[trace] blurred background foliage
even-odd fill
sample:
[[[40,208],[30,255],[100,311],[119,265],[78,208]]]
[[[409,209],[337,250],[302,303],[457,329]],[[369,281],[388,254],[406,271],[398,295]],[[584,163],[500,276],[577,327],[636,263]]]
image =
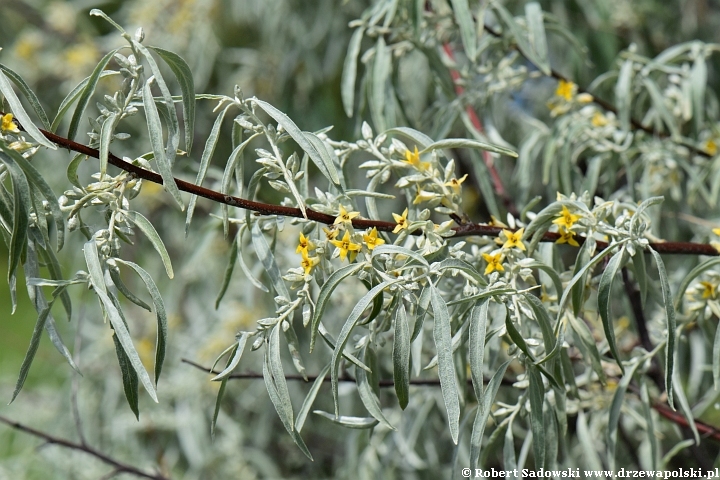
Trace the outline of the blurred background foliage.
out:
[[[309,464],[283,429],[269,401],[262,381],[230,381],[214,443],[210,443],[209,422],[218,385],[209,383],[205,374],[179,362],[184,357],[208,364],[239,330],[251,328],[261,309],[241,275],[236,275],[230,287],[234,294],[215,311],[210,306],[218,291],[229,248],[217,223],[202,223],[184,240],[180,216],[168,213],[167,196],[147,184],[140,200],[163,237],[179,272],[172,284],[157,274],[163,268],[155,256],[135,247],[132,256],[156,277],[170,313],[170,347],[158,406],[141,396],[141,416],[138,423],[125,404],[109,330],[94,318],[99,313],[93,296],[74,291],[76,317],[71,324],[57,322],[67,343],[74,346],[83,377],[75,376],[44,338],[24,392],[14,404],[0,407],[0,413],[60,436],[78,439],[78,423],[89,444],[145,469],[158,465],[176,478],[373,478],[379,471],[391,478],[438,478],[446,475],[453,456],[448,437],[439,441],[433,433],[445,430],[442,415],[427,416],[428,410],[444,411],[438,389],[411,397],[410,413],[390,421],[400,426],[397,441],[401,451],[404,439],[410,437],[424,458],[404,451],[404,464],[388,460],[399,452],[388,450],[379,435],[344,430],[315,417],[304,434],[316,460]],[[146,42],[182,54],[193,70],[197,92],[231,94],[234,85],[275,105],[308,131],[334,124],[333,139],[358,138],[362,115],[347,119],[339,95],[342,67],[352,30],[347,26],[371,4],[366,1],[230,0],[78,1],[0,0],[0,61],[18,71],[36,91],[47,111],[55,111],[68,91],[85,77],[105,52],[123,42],[111,26],[87,12],[99,7],[130,32],[140,25],[146,30]],[[583,87],[603,72],[617,68],[617,54],[634,42],[638,53],[652,57],[672,45],[691,40],[714,41],[720,28],[720,10],[709,0],[546,0],[539,3],[553,20],[571,30],[581,48],[573,49],[566,40],[551,35],[551,64]],[[109,469],[87,456],[50,446],[39,448],[35,439],[3,427],[0,431],[0,479],[99,478]],[[24,294],[13,317],[6,288],[0,294],[0,399],[9,399],[36,317]],[[129,309],[136,343],[148,366],[152,363],[154,319],[147,311]],[[544,78],[513,94],[513,101],[522,108],[543,108],[556,83]],[[213,121],[212,104],[200,102],[195,141],[201,146]],[[43,172],[58,172],[57,192],[63,190],[65,165],[42,165]],[[712,56],[708,89],[718,91],[717,58]],[[504,1],[510,11],[521,15],[525,1]],[[246,354],[242,364],[258,367],[260,354]],[[301,398],[309,386],[292,382],[291,393]],[[217,156],[227,158],[230,142],[220,142]],[[422,75],[410,70],[408,81],[423,82]],[[66,258],[65,275],[72,274],[72,258]],[[133,151],[133,144],[123,144],[117,153]],[[319,407],[331,411],[331,405],[319,397]],[[308,369],[316,372],[323,364],[315,360]],[[377,442],[377,450],[363,449],[368,442]],[[511,131],[501,135],[517,140]],[[75,401],[80,415],[73,415]]]

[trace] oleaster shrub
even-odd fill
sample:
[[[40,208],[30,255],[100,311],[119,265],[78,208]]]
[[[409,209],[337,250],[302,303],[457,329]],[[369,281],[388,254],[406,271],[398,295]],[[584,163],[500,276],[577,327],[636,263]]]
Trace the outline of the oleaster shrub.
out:
[[[142,189],[157,183],[185,218],[185,233],[201,228],[219,232],[231,243],[225,273],[209,272],[220,285],[216,300],[205,299],[208,310],[221,304],[235,275],[260,299],[254,307],[263,314],[217,349],[211,380],[220,383],[210,429],[222,425],[223,396],[251,350],[262,352],[259,366],[270,401],[291,440],[311,460],[314,445],[304,443],[304,426],[309,419],[368,432],[349,448],[364,476],[393,469],[460,474],[461,467],[518,469],[641,468],[658,471],[675,466],[674,456],[711,469],[720,432],[700,419],[715,409],[720,376],[719,282],[717,203],[720,195],[718,100],[707,84],[714,73],[708,60],[719,46],[695,41],[674,46],[652,59],[631,48],[621,53],[614,68],[583,88],[553,69],[552,45],[572,46],[573,34],[535,2],[526,3],[522,16],[515,16],[500,2],[379,0],[354,21],[341,81],[341,99],[346,115],[358,119],[360,138],[353,141],[335,139],[330,127],[312,133],[271,104],[236,87],[232,95],[195,93],[193,73],[181,55],[145,42],[142,28],[132,35],[99,10],[92,10],[118,30],[125,44],[109,50],[64,100],[51,122],[32,89],[9,67],[1,64],[0,231],[9,251],[8,285],[15,303],[21,271],[38,317],[12,399],[20,394],[44,330],[71,367],[78,368],[54,323],[58,308],[72,319],[71,288],[90,289],[111,332],[128,407],[139,416],[140,386],[153,400],[162,402],[161,376],[168,342],[168,316],[163,294],[148,270],[125,254],[130,243],[157,251],[169,279],[175,274],[161,231],[143,212]],[[130,303],[154,313],[157,321],[152,374],[145,367],[133,335]],[[58,147],[75,152],[67,168],[67,190],[57,197],[38,167]],[[195,107],[199,102],[212,102],[217,115],[199,156],[195,138]],[[66,237],[81,238],[84,266],[68,278],[59,255]],[[232,151],[220,171],[210,162],[228,124]],[[199,197],[217,205],[207,225],[198,226]],[[311,384],[303,392],[288,385],[292,370]],[[152,302],[131,290],[130,273],[138,276]],[[132,136],[132,148],[123,158],[111,153]],[[95,90],[112,79],[118,90],[102,97]],[[192,183],[173,176],[184,169],[197,173]],[[89,143],[79,141],[89,113]],[[699,455],[691,457],[681,451],[692,446]],[[330,393],[320,391],[329,378]]]

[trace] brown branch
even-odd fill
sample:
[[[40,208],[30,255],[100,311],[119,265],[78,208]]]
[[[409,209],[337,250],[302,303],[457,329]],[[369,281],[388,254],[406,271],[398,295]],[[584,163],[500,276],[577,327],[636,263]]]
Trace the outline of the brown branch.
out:
[[[114,472],[131,474],[141,478],[156,480],[169,480],[169,478],[161,474],[157,474],[147,473],[131,465],[120,462],[109,456],[93,448],[86,445],[80,444],[61,438],[55,437],[43,432],[14,421],[0,415],[0,422],[5,424],[14,429],[34,436],[43,439],[48,444],[52,444],[73,450],[81,451],[98,459],[108,465],[114,467]]]
[[[263,215],[274,215],[307,219],[313,221],[330,225],[334,223],[336,217],[306,208],[306,215],[298,208],[284,206],[253,201],[221,193],[174,177],[179,190],[211,200],[215,202],[253,211]],[[659,253],[670,254],[685,254],[718,256],[719,252],[712,245],[687,242],[661,242],[648,244]],[[160,185],[164,183],[161,175],[133,164],[109,153],[107,162],[137,177]],[[48,131],[39,129],[47,139],[63,148],[95,158],[99,158],[99,151]],[[471,223],[465,223],[453,228],[456,237],[481,235],[488,236],[498,236],[503,228],[491,225]],[[394,222],[354,218],[352,222],[353,226],[362,229],[375,228],[380,231],[391,232],[398,225]],[[542,242],[555,242],[561,237],[558,233],[546,232],[542,238]],[[608,246],[607,242],[597,241],[598,249],[602,250]],[[586,238],[578,236],[576,240],[581,244]],[[416,231],[411,233],[419,236],[422,232]],[[24,131],[22,127],[18,122],[18,127]],[[5,115],[0,110],[0,116]]]
[[[263,374],[254,372],[231,374],[226,378],[235,380],[250,379],[248,380],[263,379]],[[441,382],[437,379],[410,379],[410,385],[417,386],[422,386],[439,387]],[[220,371],[206,367],[184,357],[181,361],[207,373],[217,375]],[[291,381],[300,381],[313,382],[319,377],[316,375],[308,375],[306,380],[303,376],[295,374],[285,375],[286,380]],[[379,382],[379,387],[387,388],[395,386],[394,380],[390,379],[381,379]],[[344,382],[355,383],[356,379],[348,376],[338,377],[338,382]],[[507,386],[512,386],[515,381],[503,379],[501,384]],[[331,377],[326,375],[323,382],[331,382]],[[472,386],[472,381],[468,377],[467,382],[468,386]],[[490,379],[485,379],[486,383]]]

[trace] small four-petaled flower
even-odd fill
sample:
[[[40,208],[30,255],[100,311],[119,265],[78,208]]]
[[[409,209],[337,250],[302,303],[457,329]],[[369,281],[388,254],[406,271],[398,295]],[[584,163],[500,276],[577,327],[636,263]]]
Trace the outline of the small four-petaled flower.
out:
[[[373,227],[368,233],[363,235],[363,240],[369,249],[372,250],[377,246],[383,245],[386,241],[378,237],[377,227]]]
[[[459,179],[453,178],[448,182],[443,185],[448,186],[453,187],[454,193],[459,194],[461,190],[461,185],[466,179],[468,175],[469,174],[465,174]]]
[[[552,223],[558,225],[561,229],[563,228],[569,230],[580,218],[580,216],[574,214],[569,211],[567,207],[563,205],[560,213],[559,218],[555,219]]]
[[[0,129],[4,131],[8,131],[14,133],[21,133],[14,121],[14,117],[12,113],[8,113],[3,115],[1,119],[1,124]]]
[[[559,231],[560,237],[555,243],[558,244],[562,244],[566,243],[570,245],[575,247],[579,247],[578,242],[574,238],[575,233],[571,231],[564,229],[562,226]]]
[[[308,238],[304,236],[301,231],[299,238],[299,243],[296,250],[296,253],[307,252],[316,248],[313,242]]]
[[[350,236],[349,231],[345,231],[345,234],[341,240],[332,240],[329,242],[340,250],[340,257],[343,261],[348,255],[349,252],[351,254],[350,261],[352,261],[357,253],[361,249],[361,245],[353,243]]]
[[[524,232],[524,227],[514,232],[506,229],[502,231],[507,240],[505,242],[501,248],[505,249],[517,248],[523,251],[527,250],[522,241],[522,237]]]
[[[402,230],[408,228],[408,222],[407,217],[408,213],[408,209],[406,208],[401,216],[397,214],[392,213],[394,219],[396,223],[396,225],[392,233],[398,234]]]
[[[430,163],[426,162],[421,162],[419,152],[417,146],[415,146],[414,151],[410,153],[410,150],[406,150],[405,155],[405,163],[409,164],[418,170],[423,171],[427,170],[430,166]]]
[[[346,211],[343,205],[339,205],[339,213],[334,222],[334,225],[343,224],[346,226],[352,226],[352,221],[355,217],[359,216],[359,212],[350,211],[350,212]]]
[[[502,264],[504,257],[502,253],[498,253],[493,255],[485,253],[483,253],[482,256],[487,263],[488,264],[485,270],[485,275],[488,275],[494,271],[503,272],[504,268]]]
[[[315,266],[319,263],[319,259],[317,256],[313,257],[309,257],[306,249],[301,251],[302,256],[301,265],[304,270],[306,275],[310,274],[314,266]]]

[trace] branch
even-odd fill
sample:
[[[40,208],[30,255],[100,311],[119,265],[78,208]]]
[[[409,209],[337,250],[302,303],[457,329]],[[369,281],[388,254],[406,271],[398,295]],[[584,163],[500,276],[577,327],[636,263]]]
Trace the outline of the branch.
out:
[[[169,480],[169,478],[161,474],[155,474],[147,473],[131,465],[122,463],[107,455],[86,445],[75,443],[68,440],[52,436],[41,431],[32,428],[11,420],[0,415],[0,422],[5,424],[14,429],[34,436],[43,439],[46,443],[53,444],[73,450],[81,451],[98,459],[104,463],[113,467],[115,473],[127,473],[132,474],[138,477],[154,480]]]
[[[334,223],[336,217],[306,208],[306,215],[298,208],[284,206],[253,201],[225,194],[178,179],[174,178],[179,190],[211,200],[215,202],[256,212],[262,215],[272,215],[301,218],[329,225]],[[720,254],[712,245],[689,242],[657,242],[648,245],[659,253],[670,254],[684,254],[716,256]],[[163,180],[160,174],[150,171],[119,158],[112,153],[108,153],[108,163],[130,173],[136,177],[161,185]],[[455,237],[470,236],[498,236],[504,228],[470,222],[454,227]],[[99,158],[99,151],[48,131],[39,129],[46,138],[59,146],[93,158]],[[375,228],[379,231],[392,232],[398,224],[394,222],[354,218],[352,222],[353,226],[359,229]],[[554,242],[560,238],[559,233],[547,232],[542,237],[542,242]],[[608,247],[608,242],[597,241],[598,249],[602,250]],[[585,237],[578,236],[576,240],[581,244],[585,241]],[[15,119],[19,129],[25,130]],[[420,231],[414,231],[413,235],[421,235]],[[5,114],[0,110],[0,116]]]
[[[252,372],[244,373],[232,374],[225,378],[236,380],[247,379],[264,379],[263,374]],[[411,379],[409,383],[415,386],[422,386],[439,387],[440,383],[439,379]],[[207,373],[217,375],[221,372],[199,364],[191,360],[183,358],[181,361]],[[308,375],[307,380],[300,375],[285,375],[287,381],[300,381],[313,382],[319,377],[316,375]],[[394,380],[390,379],[381,379],[379,382],[379,387],[387,388],[395,386]],[[344,382],[355,383],[356,379],[348,376],[338,377],[338,382]],[[508,379],[502,379],[502,385],[509,386],[513,385],[515,381]],[[326,375],[323,382],[330,382],[331,378]],[[468,386],[472,386],[472,381],[468,377],[467,382]],[[489,382],[489,377],[484,380]]]

